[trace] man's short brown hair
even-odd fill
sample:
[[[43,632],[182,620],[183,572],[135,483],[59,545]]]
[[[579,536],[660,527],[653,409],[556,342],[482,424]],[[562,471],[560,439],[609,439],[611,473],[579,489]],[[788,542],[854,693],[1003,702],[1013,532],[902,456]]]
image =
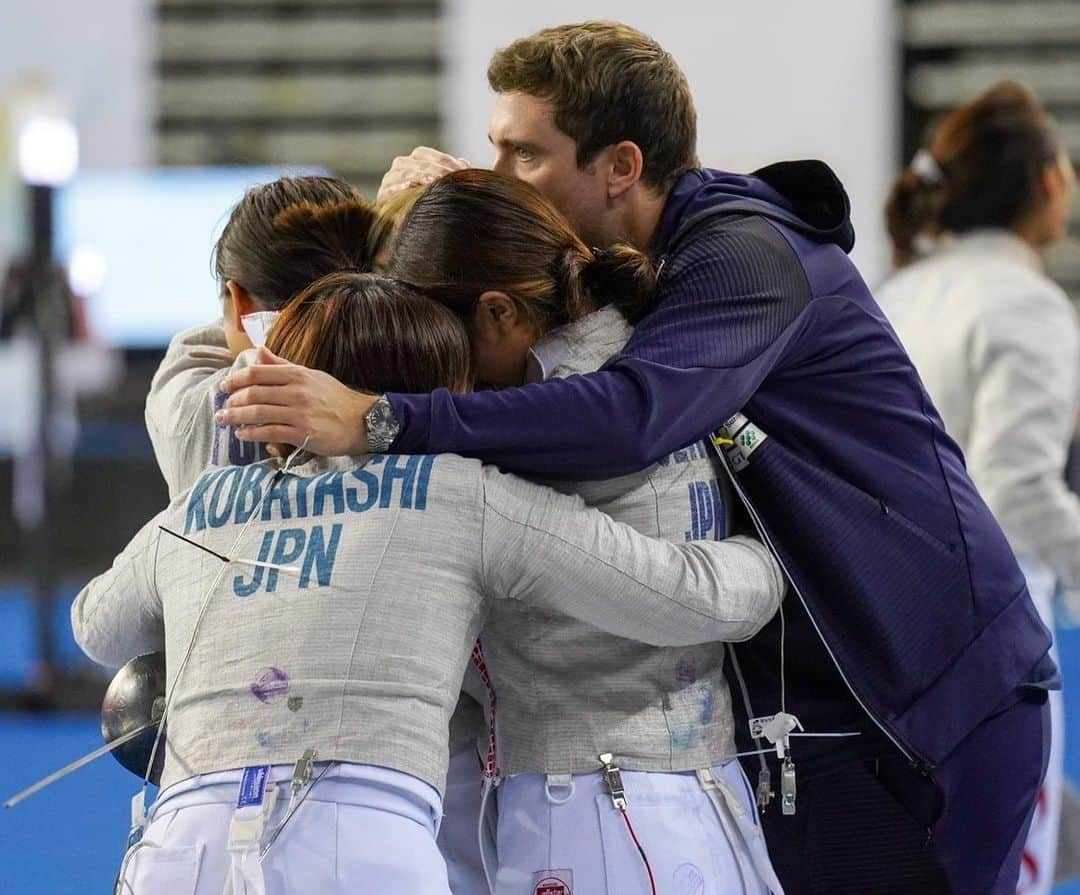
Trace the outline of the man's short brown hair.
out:
[[[665,193],[683,173],[697,166],[696,147],[696,113],[685,76],[669,53],[645,34],[616,22],[588,22],[547,28],[495,52],[488,70],[488,82],[497,93],[523,93],[551,102],[556,126],[576,141],[578,166],[585,166],[601,149],[627,139],[638,145],[644,156],[643,182]]]

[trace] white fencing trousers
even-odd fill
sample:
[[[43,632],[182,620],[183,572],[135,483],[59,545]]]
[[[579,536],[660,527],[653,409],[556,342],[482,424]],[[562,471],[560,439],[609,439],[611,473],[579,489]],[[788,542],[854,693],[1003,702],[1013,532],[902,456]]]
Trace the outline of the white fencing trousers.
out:
[[[410,775],[371,765],[336,763],[311,789],[262,862],[260,884],[267,895],[306,893],[329,895],[374,891],[382,895],[450,895],[446,868],[435,842],[442,801],[434,788]],[[230,877],[230,855],[226,844],[242,775],[239,770],[192,777],[167,789],[159,798],[141,844],[129,858],[120,890],[125,895],[222,895]],[[267,825],[267,838],[287,811],[292,766],[281,765],[271,768],[271,785],[279,785],[279,796]],[[326,766],[317,763],[314,777]]]
[[[498,802],[496,895],[650,895],[649,876],[621,812],[615,808],[600,772],[558,777],[529,774],[509,777],[496,789]],[[770,890],[783,895],[771,867],[749,786],[736,760],[722,767],[696,773],[622,771],[629,819],[653,871],[658,895],[764,895]]]
[[[1051,747],[1045,779],[1039,791],[1038,800],[1022,856],[1020,876],[1017,887],[1017,895],[1049,895],[1053,886],[1060,820],[1063,780],[1065,719],[1063,694],[1060,690],[1048,692],[1051,717]],[[1054,632],[1054,608],[1055,582],[1052,572],[1046,567],[1025,557],[1020,557],[1020,564],[1026,578],[1029,591],[1043,621]],[[1051,656],[1059,663],[1056,641],[1051,650]]]
[[[446,863],[450,888],[453,895],[489,895],[481,857],[478,832],[483,778],[478,755],[475,748],[471,747],[450,757],[443,806],[443,819],[436,841]],[[489,799],[487,813],[488,819],[483,828],[486,853],[493,862],[495,854],[493,817],[495,800]]]

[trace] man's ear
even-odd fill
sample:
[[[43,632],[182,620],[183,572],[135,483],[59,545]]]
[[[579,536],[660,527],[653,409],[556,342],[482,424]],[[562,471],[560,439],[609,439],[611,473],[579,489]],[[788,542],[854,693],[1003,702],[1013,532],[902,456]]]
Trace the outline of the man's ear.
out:
[[[477,303],[474,319],[474,324],[484,330],[492,330],[505,331],[513,328],[517,323],[520,317],[520,312],[515,302],[505,293],[497,291],[489,291],[482,294]]]
[[[639,146],[631,141],[625,140],[616,144],[609,150],[611,154],[611,168],[608,178],[608,195],[610,199],[618,199],[642,179],[644,164],[643,154]]]
[[[224,285],[230,298],[237,328],[241,330],[240,317],[260,310],[246,289],[232,280],[228,280]]]

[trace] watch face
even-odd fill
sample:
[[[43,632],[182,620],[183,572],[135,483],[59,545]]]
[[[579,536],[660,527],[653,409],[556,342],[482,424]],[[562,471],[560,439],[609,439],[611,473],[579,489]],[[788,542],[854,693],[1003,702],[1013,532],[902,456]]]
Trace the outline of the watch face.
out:
[[[372,423],[379,428],[386,428],[391,424],[393,417],[392,409],[382,402],[378,402],[373,406],[372,413]]]

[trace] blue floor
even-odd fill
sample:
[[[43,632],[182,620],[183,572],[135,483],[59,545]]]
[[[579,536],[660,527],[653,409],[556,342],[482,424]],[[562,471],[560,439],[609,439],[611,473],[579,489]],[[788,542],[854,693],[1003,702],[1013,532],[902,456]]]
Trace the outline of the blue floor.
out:
[[[10,810],[0,810],[0,894],[5,895],[108,895],[124,848],[130,817],[130,798],[138,788],[138,780],[106,756]],[[97,718],[89,716],[40,717],[0,715],[0,801],[102,743]],[[15,607],[15,601],[0,599],[0,681],[10,682],[21,677],[29,667],[32,639],[17,633],[24,608]],[[1076,720],[1066,741],[1066,774],[1080,782],[1080,686],[1066,689],[1067,716]],[[1080,628],[1058,632],[1065,680],[1080,681]],[[1080,881],[1057,887],[1053,895],[1080,895]],[[76,661],[76,651],[67,634],[60,650],[69,662]],[[58,609],[58,622],[65,617],[66,605]]]

